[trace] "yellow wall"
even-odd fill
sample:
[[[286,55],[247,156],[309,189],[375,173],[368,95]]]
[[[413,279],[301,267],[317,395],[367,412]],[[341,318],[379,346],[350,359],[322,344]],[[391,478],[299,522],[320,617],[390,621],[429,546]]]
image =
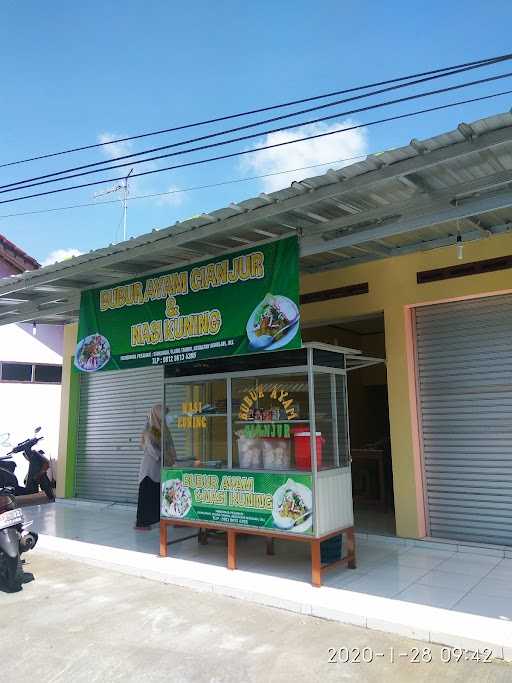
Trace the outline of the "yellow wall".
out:
[[[384,312],[390,418],[397,534],[406,537],[418,537],[420,528],[418,510],[422,503],[416,493],[409,391],[409,378],[406,354],[405,309],[407,305],[432,302],[452,298],[463,297],[512,289],[512,275],[510,270],[453,279],[421,285],[416,284],[416,272],[460,264],[456,259],[455,246],[382,260],[343,269],[304,276],[301,289],[305,293],[364,282],[369,282],[369,294],[305,305],[302,311],[303,322],[307,325],[333,322],[349,317]],[[512,253],[512,236],[507,234],[464,245],[464,262],[476,261]]]
[[[510,270],[459,278],[421,285],[416,284],[417,271],[456,265],[455,246],[382,260],[347,268],[308,275],[302,278],[301,289],[305,293],[364,282],[369,282],[369,294],[305,305],[301,311],[304,325],[320,325],[350,317],[384,312],[391,436],[397,533],[406,537],[418,537],[420,528],[418,510],[422,504],[416,491],[409,392],[409,378],[406,354],[405,306],[512,289],[512,275]],[[64,482],[67,446],[69,363],[76,341],[76,325],[66,327],[63,375],[61,425],[61,442],[59,448],[59,483]],[[464,245],[464,262],[481,260],[512,253],[512,235],[507,234]]]

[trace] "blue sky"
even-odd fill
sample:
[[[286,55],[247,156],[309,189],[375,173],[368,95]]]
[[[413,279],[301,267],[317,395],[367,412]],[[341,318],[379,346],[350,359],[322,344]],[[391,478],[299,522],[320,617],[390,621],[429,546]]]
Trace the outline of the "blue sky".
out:
[[[197,0],[193,3],[156,0],[114,2],[107,0],[77,3],[61,0],[45,2],[4,0],[0,6],[0,61],[2,68],[0,99],[0,163],[75,146],[194,121],[510,51],[511,2],[406,2],[263,0],[257,2]],[[132,182],[132,195],[159,193],[326,162],[406,144],[412,138],[426,137],[454,128],[458,123],[509,110],[512,96],[505,97],[328,137],[323,143],[290,145],[277,154],[257,153],[246,157],[153,175]],[[121,205],[114,204],[31,215],[8,215],[95,201],[93,195],[112,186],[108,184],[0,206],[0,231],[40,261],[59,249],[87,251],[120,239]],[[293,177],[285,175],[129,202],[128,233],[133,236],[288,184]],[[168,144],[184,138],[185,133],[154,137],[129,147],[107,148],[0,170],[0,184],[152,146]],[[512,88],[512,79],[350,117],[357,123],[454,100]],[[451,84],[490,75],[492,70],[482,70],[451,79]],[[261,138],[228,150],[241,149],[266,142]],[[512,65],[493,68],[493,73],[512,71]],[[318,174],[321,169],[299,172],[299,177]],[[325,125],[343,125],[344,117]],[[214,130],[203,126],[196,134]]]

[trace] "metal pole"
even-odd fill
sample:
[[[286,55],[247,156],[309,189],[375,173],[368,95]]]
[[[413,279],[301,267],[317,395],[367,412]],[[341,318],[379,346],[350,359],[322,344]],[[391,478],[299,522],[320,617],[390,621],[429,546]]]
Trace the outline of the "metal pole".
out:
[[[127,237],[127,207],[128,181],[125,177],[124,184],[124,190],[123,213],[123,241],[126,241]]]
[[[309,399],[309,419],[310,437],[311,469],[314,513],[313,522],[314,537],[318,537],[320,528],[319,519],[319,511],[320,507],[318,497],[318,474],[317,461],[316,432],[315,393],[313,363],[314,361],[312,348],[307,348],[307,371]]]
[[[124,180],[124,190],[123,213],[123,241],[126,241],[127,237],[127,207],[128,185],[128,179],[132,173],[134,169],[132,168],[127,175]]]
[[[227,463],[228,469],[233,469],[233,424],[232,401],[232,381],[231,377],[226,378],[227,398],[227,408],[226,412],[227,416],[228,431],[227,435],[228,441],[227,445],[228,449],[227,458]]]

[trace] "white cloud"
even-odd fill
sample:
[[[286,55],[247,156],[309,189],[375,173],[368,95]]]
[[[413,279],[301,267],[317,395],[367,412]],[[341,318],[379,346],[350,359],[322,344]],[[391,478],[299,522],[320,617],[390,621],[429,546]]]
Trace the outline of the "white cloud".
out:
[[[333,168],[340,168],[357,160],[349,161],[353,157],[364,157],[368,152],[367,136],[364,127],[318,138],[252,153],[241,160],[241,167],[243,171],[251,174],[258,175],[299,168],[343,159],[347,161],[328,164]],[[270,133],[256,143],[256,147],[291,141],[305,137],[335,131],[341,131],[353,125],[353,121],[347,120],[340,123],[331,124],[319,123],[309,124],[293,130]],[[305,170],[261,178],[262,189],[267,193],[289,186],[291,182],[300,180],[312,175],[321,174],[327,167]]]
[[[133,145],[131,141],[117,142],[110,144],[106,144],[123,137],[124,136],[107,132],[103,132],[98,136],[98,140],[103,146],[102,150],[108,158],[115,158],[129,154],[132,151]]]
[[[123,137],[123,134],[105,132],[98,135],[98,140],[103,146],[101,149],[105,156],[114,161],[120,157],[136,153],[134,146],[132,141],[114,142],[111,144],[105,144]],[[154,162],[140,163],[140,162],[133,166],[133,173],[138,173],[149,170],[157,168]],[[130,171],[130,163],[137,160],[138,156],[133,159],[123,159],[117,164],[112,164],[115,166],[119,165],[121,174],[127,175]],[[141,185],[141,178],[131,178],[129,182],[129,188],[132,193],[140,191]]]
[[[73,248],[67,249],[58,249],[51,252],[42,262],[41,266],[46,266],[51,265],[58,262],[66,260],[73,257],[81,255],[83,253],[77,249]]]
[[[184,203],[185,197],[184,193],[180,191],[179,187],[175,185],[168,186],[167,192],[170,194],[166,194],[158,198],[157,203],[162,206],[167,206],[176,207],[180,206]]]

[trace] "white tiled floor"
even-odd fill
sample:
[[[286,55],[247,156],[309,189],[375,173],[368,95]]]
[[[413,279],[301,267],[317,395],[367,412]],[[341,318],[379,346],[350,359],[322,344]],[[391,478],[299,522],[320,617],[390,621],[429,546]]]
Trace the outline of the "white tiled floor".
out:
[[[396,595],[398,599],[419,604],[427,605],[449,609],[454,608],[457,603],[464,597],[465,591],[461,589],[424,585],[415,583]]]
[[[385,566],[394,566],[398,568],[403,567],[413,567],[421,570],[425,573],[443,563],[450,554],[445,551],[424,550],[413,548],[406,551],[390,557],[383,558]]]
[[[504,559],[497,564],[488,574],[489,578],[494,578],[503,580],[508,581],[512,584],[512,561],[509,559]]]
[[[357,543],[357,569],[350,570],[342,568],[326,575],[325,585],[339,590],[384,597],[417,604],[496,618],[512,622],[512,560],[486,554],[482,548],[474,552],[459,552],[457,545],[416,542],[374,537],[369,539],[362,536]],[[26,517],[34,519],[34,529],[43,534],[154,555],[158,554],[158,528],[145,533],[133,530],[134,509],[128,506],[66,502],[26,509]],[[262,540],[254,537],[245,537],[239,541],[238,554],[239,569],[271,577],[279,577],[305,582],[310,581],[310,562],[307,544],[276,541],[276,556],[266,557]],[[211,540],[207,546],[200,546],[194,538],[169,546],[169,556],[213,566],[226,567],[226,549],[222,536]],[[191,529],[173,529],[170,534],[174,540],[191,535]]]
[[[480,592],[477,588],[466,594],[455,606],[456,610],[462,612],[495,618],[510,622],[512,619],[512,597],[493,596]]]
[[[512,580],[503,580],[492,577],[489,574],[478,583],[478,590],[480,594],[496,597],[508,598],[512,599]]]
[[[437,566],[438,570],[468,576],[474,576],[482,578],[498,565],[501,559],[494,557],[487,557],[479,554],[461,553],[456,553]]]
[[[455,574],[445,571],[434,569],[423,576],[418,580],[418,584],[425,586],[430,586],[449,589],[459,589],[466,592],[469,591],[477,585],[483,579],[473,576],[467,576],[459,574]]]

